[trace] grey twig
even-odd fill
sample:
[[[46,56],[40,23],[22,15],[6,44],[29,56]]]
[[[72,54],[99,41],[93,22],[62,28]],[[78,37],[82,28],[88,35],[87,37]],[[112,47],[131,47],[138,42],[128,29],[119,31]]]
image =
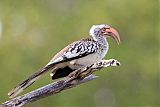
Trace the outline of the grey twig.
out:
[[[76,86],[82,83],[84,83],[92,80],[98,77],[92,74],[93,72],[101,69],[102,68],[110,66],[117,66],[121,64],[116,60],[114,59],[110,59],[108,60],[101,60],[101,61],[91,65],[91,66],[84,67],[80,69],[74,71],[69,75],[61,80],[58,81],[47,85],[40,88],[32,91],[28,93],[21,96],[16,97],[5,102],[0,105],[0,107],[21,107],[38,100],[51,95],[56,94],[62,91]]]

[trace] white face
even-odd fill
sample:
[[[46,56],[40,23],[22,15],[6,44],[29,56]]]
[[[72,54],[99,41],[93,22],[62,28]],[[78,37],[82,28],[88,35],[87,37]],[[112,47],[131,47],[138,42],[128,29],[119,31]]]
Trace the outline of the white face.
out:
[[[106,28],[110,28],[110,26],[105,24],[101,24],[99,25],[93,25],[90,30],[90,32],[89,30],[90,35],[94,36],[97,35],[97,34],[101,29],[105,27]]]

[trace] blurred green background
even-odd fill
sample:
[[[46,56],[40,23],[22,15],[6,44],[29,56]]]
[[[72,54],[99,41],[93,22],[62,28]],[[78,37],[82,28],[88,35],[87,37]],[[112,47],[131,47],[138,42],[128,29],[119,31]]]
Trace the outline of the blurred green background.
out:
[[[56,53],[67,45],[76,40],[89,37],[88,31],[93,24],[100,24],[104,23],[112,26],[118,30],[120,34],[122,42],[119,46],[111,39],[109,39],[110,49],[105,59],[113,58],[117,59],[121,62],[122,66],[118,67],[112,67],[104,69],[95,74],[101,77],[95,80],[63,92],[59,94],[52,96],[31,104],[27,107],[159,107],[160,105],[158,101],[160,97],[159,93],[160,89],[158,81],[158,68],[159,64],[158,59],[160,60],[158,53],[159,48],[158,39],[158,0],[83,0],[11,0],[0,0],[0,75],[0,101],[1,103],[8,99],[7,94],[13,87],[46,64],[52,57]],[[53,82],[48,74],[42,79],[23,92],[25,93],[49,83]]]

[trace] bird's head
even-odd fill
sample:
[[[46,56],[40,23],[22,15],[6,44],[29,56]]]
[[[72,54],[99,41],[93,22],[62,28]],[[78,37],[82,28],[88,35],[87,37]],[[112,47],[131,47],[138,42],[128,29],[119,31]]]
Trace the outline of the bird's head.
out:
[[[120,37],[118,32],[113,28],[108,25],[104,24],[100,24],[102,25],[93,25],[90,30],[89,32],[92,37],[96,40],[102,37],[102,36],[108,38],[108,37],[112,37],[117,43],[119,46],[120,41]]]

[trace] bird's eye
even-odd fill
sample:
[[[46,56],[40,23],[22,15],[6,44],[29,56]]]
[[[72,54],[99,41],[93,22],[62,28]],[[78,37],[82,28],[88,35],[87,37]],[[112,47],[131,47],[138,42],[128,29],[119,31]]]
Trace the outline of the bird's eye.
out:
[[[107,29],[106,28],[102,28],[103,31]]]
[[[105,32],[106,28],[102,28],[101,31],[103,34]]]

